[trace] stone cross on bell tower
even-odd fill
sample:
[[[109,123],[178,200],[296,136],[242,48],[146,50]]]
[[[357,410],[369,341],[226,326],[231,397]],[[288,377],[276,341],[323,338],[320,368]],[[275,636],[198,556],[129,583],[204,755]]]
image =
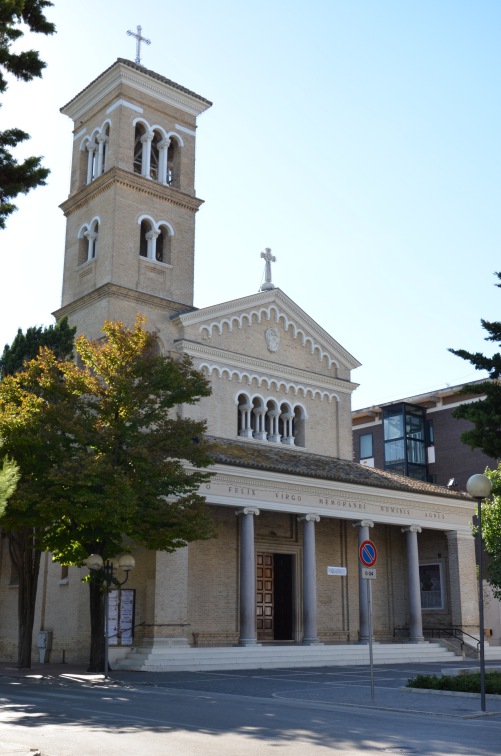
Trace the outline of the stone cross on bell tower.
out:
[[[262,251],[260,257],[265,259],[265,281],[260,288],[261,291],[271,290],[275,288],[274,284],[272,282],[271,267],[271,263],[276,261],[276,257],[271,254],[271,249],[267,247],[263,253]]]
[[[141,65],[141,60],[140,55],[141,41],[148,45],[152,44],[150,40],[142,36],[142,27],[137,25],[137,33],[130,30],[127,31],[127,35],[136,38],[136,54],[135,63]]]

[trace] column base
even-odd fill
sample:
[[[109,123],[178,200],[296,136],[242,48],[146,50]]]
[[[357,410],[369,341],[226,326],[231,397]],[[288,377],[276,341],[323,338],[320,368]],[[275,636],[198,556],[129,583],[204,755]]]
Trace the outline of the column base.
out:
[[[241,647],[245,647],[254,646],[259,647],[263,644],[259,643],[258,643],[256,639],[240,639],[238,642],[238,646]]]
[[[301,645],[325,645],[317,638],[306,638],[302,640]]]

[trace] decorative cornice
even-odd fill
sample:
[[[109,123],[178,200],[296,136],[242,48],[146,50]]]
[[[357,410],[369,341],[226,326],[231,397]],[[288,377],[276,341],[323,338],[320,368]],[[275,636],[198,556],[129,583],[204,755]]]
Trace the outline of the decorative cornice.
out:
[[[113,167],[79,191],[71,196],[60,205],[66,217],[88,204],[90,200],[100,195],[114,186],[119,185],[161,200],[172,205],[196,212],[205,201],[176,189],[145,178],[139,174],[117,167]]]
[[[275,322],[282,318],[286,328],[291,327],[296,337],[302,334],[305,342],[310,342],[319,353],[321,359],[325,356],[331,360],[330,364],[340,362],[349,369],[357,368],[361,364],[311,318],[280,289],[276,288],[239,299],[200,309],[195,313],[180,316],[181,323],[185,326],[199,324],[200,331],[205,330],[210,338],[214,328],[221,330],[223,325],[227,325],[230,331],[235,323],[240,329],[245,321],[249,324],[254,317],[259,323],[264,315],[271,320],[271,311],[275,310]]]
[[[142,66],[122,58],[118,58],[110,67],[103,72],[69,102],[60,109],[63,114],[67,115],[75,121],[80,118],[98,103],[102,103],[109,94],[118,87],[125,86],[150,96],[162,102],[173,106],[193,117],[197,116],[206,110],[212,105],[210,101],[182,86]]]
[[[175,341],[175,347],[179,352],[187,354],[196,361],[199,369],[206,367],[209,372],[217,371],[221,377],[224,372],[228,373],[230,381],[235,375],[240,383],[246,377],[251,384],[253,378],[258,381],[258,386],[268,382],[269,388],[274,382],[278,391],[282,385],[286,392],[293,390],[296,395],[301,391],[305,397],[310,391],[312,395],[319,393],[322,398],[339,398],[338,393],[350,393],[356,388],[356,384],[341,379],[328,377],[295,368],[279,365],[275,363],[206,346],[198,343],[185,340]]]
[[[187,305],[144,292],[129,289],[115,284],[107,283],[93,291],[63,306],[51,314],[58,320],[62,317],[72,314],[84,308],[91,306],[105,298],[126,300],[131,301],[139,305],[148,305],[175,314],[186,310]]]

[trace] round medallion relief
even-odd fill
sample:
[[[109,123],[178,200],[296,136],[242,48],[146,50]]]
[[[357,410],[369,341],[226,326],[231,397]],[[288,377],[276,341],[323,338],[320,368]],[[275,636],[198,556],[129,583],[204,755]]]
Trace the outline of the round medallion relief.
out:
[[[280,343],[280,333],[278,329],[274,327],[271,327],[266,329],[264,334],[265,336],[267,347],[270,352],[275,352],[278,350]]]

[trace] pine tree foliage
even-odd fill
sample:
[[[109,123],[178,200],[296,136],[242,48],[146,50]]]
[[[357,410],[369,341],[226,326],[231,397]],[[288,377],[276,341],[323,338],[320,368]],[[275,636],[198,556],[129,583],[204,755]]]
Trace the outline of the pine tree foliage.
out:
[[[48,327],[34,326],[27,329],[25,334],[19,329],[11,345],[5,345],[0,362],[0,380],[21,370],[25,362],[36,358],[41,347],[48,347],[59,360],[72,360],[76,327],[71,328],[68,323],[68,318],[64,317],[57,323]]]
[[[456,418],[467,419],[473,424],[473,428],[463,433],[461,437],[462,441],[473,449],[479,448],[487,455],[496,459],[501,458],[501,355],[500,351],[489,357],[479,352],[472,353],[462,349],[449,349],[452,353],[468,361],[478,370],[487,371],[489,375],[489,380],[478,384],[465,386],[462,390],[468,393],[480,396],[486,395],[484,399],[467,404],[460,405],[453,413]],[[496,343],[501,348],[501,322],[496,321],[492,322],[482,319],[481,323],[488,335],[484,340]],[[496,277],[501,281],[501,273],[495,273]],[[495,285],[501,288],[501,282]]]
[[[41,77],[46,64],[41,60],[37,51],[27,50],[17,53],[12,52],[11,46],[24,35],[23,24],[32,32],[48,35],[55,33],[55,27],[44,15],[45,9],[53,5],[49,0],[0,0],[0,94],[5,92],[7,85],[6,73],[12,75],[18,79],[27,82],[36,77]],[[19,163],[11,153],[11,149],[30,138],[28,134],[17,127],[0,131],[0,228],[5,228],[6,219],[16,208],[12,201],[21,193],[26,193],[34,187],[45,184],[50,170],[41,166],[41,157],[29,157]]]

